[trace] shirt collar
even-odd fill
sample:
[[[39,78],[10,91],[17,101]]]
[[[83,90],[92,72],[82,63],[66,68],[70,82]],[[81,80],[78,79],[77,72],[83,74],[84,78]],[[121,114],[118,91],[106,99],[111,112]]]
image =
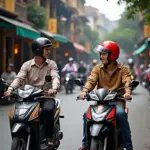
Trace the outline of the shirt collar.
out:
[[[36,65],[35,60],[35,58],[33,58],[31,63],[31,67],[32,66]],[[45,63],[48,64],[50,60],[48,58],[47,60],[46,58]]]
[[[116,68],[122,69],[121,68],[122,64],[121,64],[117,62],[116,64]],[[100,68],[104,69],[104,64],[102,64],[101,63]]]

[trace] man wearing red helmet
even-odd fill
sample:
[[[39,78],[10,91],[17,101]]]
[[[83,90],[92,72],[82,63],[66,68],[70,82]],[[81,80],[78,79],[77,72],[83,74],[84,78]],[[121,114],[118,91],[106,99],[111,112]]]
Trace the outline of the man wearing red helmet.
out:
[[[97,88],[105,88],[111,90],[116,90],[124,85],[124,86],[128,86],[131,80],[131,74],[127,66],[120,64],[116,61],[118,59],[120,51],[118,44],[112,41],[105,41],[99,45],[95,48],[95,52],[98,52],[100,55],[100,59],[102,62],[102,64],[96,65],[92,71],[90,76],[89,77],[87,82],[80,95],[81,100],[82,98],[83,100],[87,92],[92,91],[95,87],[97,84]],[[117,105],[117,109],[116,114],[117,118],[119,121],[119,125],[123,136],[124,146],[127,150],[133,150],[133,147],[131,138],[131,134],[129,124],[125,113],[124,106],[125,108],[125,103],[119,102]],[[84,136],[82,142],[82,147],[78,149],[81,150],[88,150],[86,135],[86,112],[83,116],[84,124],[83,131],[84,129]],[[126,88],[122,93],[124,96],[124,98],[128,100],[131,99],[131,92],[130,88]]]

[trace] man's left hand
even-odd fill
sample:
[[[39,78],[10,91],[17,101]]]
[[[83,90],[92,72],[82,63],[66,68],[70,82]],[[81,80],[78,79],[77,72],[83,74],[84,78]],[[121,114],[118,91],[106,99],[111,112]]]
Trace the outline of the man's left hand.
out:
[[[125,93],[124,96],[125,99],[130,100],[132,99],[131,94],[127,93]]]
[[[49,89],[48,93],[49,95],[53,95],[57,94],[57,90],[53,89]]]

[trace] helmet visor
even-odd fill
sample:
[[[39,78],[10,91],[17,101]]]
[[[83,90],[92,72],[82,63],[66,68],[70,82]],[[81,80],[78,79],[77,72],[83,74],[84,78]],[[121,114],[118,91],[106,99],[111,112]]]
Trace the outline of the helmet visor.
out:
[[[98,45],[95,49],[94,47],[94,52],[97,53],[106,53],[109,52],[105,49],[104,48],[102,45]]]

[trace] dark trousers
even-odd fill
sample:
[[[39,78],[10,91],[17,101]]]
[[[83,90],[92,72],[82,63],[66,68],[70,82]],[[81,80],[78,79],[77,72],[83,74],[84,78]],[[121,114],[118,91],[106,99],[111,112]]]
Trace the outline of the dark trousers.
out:
[[[41,104],[42,112],[42,121],[44,124],[46,138],[52,138],[54,125],[54,114],[55,104],[55,100],[53,99],[44,99]]]

